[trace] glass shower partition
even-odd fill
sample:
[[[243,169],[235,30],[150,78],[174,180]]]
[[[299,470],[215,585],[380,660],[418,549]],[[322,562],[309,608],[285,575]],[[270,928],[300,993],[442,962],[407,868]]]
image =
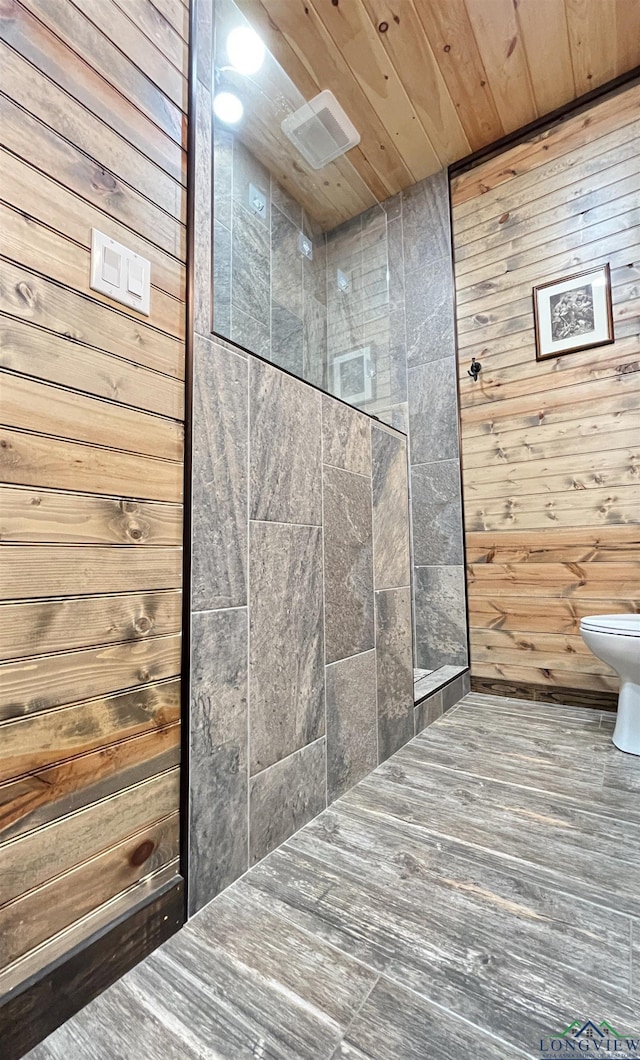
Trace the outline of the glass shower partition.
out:
[[[307,149],[339,150],[340,127],[333,126],[334,144],[326,110],[314,115],[304,95],[269,52],[233,0],[216,0],[214,76],[216,89],[214,104],[214,332],[364,411],[379,415],[393,402],[389,318],[389,281],[386,213],[344,153],[317,171],[300,152],[296,130],[303,126]]]
[[[360,173],[371,175],[371,163],[356,149],[314,169],[313,157],[336,155],[344,144],[349,122],[320,107],[328,99],[284,35],[272,35],[263,23],[251,23],[240,8],[250,10],[252,20],[266,17],[263,6],[215,0],[213,152],[214,194],[213,331],[339,399],[407,433],[407,354],[405,333],[402,195],[380,205]],[[440,686],[455,668],[438,666],[438,660],[422,652],[417,664],[429,668],[415,672],[417,698]],[[270,54],[262,40],[270,39],[279,55]],[[279,58],[296,74],[296,84],[284,69]]]

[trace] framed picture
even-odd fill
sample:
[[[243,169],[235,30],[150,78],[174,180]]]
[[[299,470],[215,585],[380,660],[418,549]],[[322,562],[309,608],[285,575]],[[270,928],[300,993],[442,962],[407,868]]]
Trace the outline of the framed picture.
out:
[[[533,293],[536,345],[536,359],[541,360],[614,342],[610,276],[610,268],[607,264],[601,267],[575,274],[534,287]]]

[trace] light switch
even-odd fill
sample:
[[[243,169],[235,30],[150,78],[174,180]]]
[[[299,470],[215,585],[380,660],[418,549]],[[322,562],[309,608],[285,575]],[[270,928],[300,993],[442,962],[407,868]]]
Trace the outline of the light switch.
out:
[[[144,269],[140,262],[131,258],[128,262],[128,274],[127,287],[129,292],[141,298],[144,291]]]
[[[120,283],[121,255],[110,247],[104,245],[103,250],[103,255],[101,275],[104,281],[110,285],[118,287]]]
[[[146,316],[150,314],[150,262],[130,249],[93,228],[92,235],[90,287],[125,305],[135,309]]]

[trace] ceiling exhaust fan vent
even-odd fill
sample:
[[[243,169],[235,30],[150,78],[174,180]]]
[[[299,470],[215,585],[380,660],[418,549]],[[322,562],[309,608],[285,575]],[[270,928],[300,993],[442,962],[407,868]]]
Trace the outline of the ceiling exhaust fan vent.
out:
[[[330,90],[324,90],[284,119],[281,125],[282,130],[313,169],[319,170],[360,142],[360,135],[345,113],[335,96]]]

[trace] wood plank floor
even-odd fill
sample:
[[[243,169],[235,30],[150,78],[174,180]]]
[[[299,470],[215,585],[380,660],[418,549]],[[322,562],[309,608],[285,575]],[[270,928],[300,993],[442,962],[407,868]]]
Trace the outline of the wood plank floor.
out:
[[[182,931],[29,1054],[32,1060],[190,1060],[204,1058],[283,1060],[460,1060],[504,1060],[540,1056],[540,1037],[563,1029],[575,1019],[605,1019],[620,1032],[640,1032],[640,760],[617,751],[610,741],[614,717],[599,712],[471,694],[198,914]]]

